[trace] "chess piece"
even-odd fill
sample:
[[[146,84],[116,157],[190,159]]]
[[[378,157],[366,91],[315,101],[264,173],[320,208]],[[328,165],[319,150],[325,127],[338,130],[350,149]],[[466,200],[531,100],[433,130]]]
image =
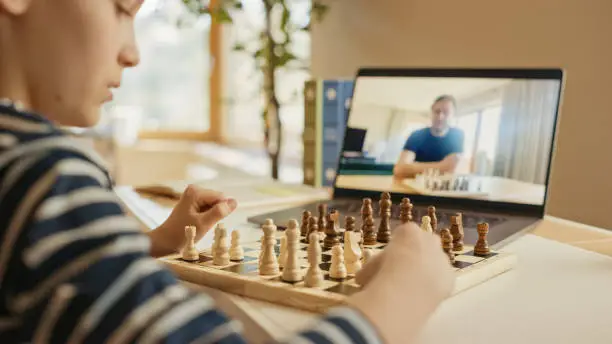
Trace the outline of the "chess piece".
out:
[[[362,219],[362,224],[369,216],[373,216],[372,198],[364,198],[362,201],[362,206],[360,211]]]
[[[307,287],[317,287],[321,285],[324,277],[321,268],[320,269],[322,251],[321,247],[318,242],[318,233],[311,233],[308,239],[309,239],[308,247],[307,251],[309,266],[306,273],[304,282]]]
[[[327,214],[327,204],[321,202],[318,206],[318,232],[323,233],[326,228],[327,222],[326,224]]]
[[[362,264],[365,264],[369,262],[373,256],[373,250],[370,248],[365,248],[363,251],[362,260]]]
[[[281,236],[280,241],[280,247],[278,259],[278,263],[280,268],[284,268],[286,259],[287,257],[287,234],[285,230],[285,233]]]
[[[301,236],[307,237],[308,233],[309,225],[309,220],[312,215],[310,211],[304,211],[302,215],[302,219],[300,231]]]
[[[400,205],[400,220],[402,224],[408,223],[408,222],[412,221],[412,210],[413,206],[411,203],[409,198],[404,197],[401,202]]]
[[[453,238],[449,229],[445,228],[443,228],[440,232],[441,238],[442,248],[449,258],[451,264],[454,264],[455,260],[455,255],[453,251]]]
[[[326,249],[330,249],[336,245],[340,243],[336,229],[336,225],[334,220],[334,216],[332,214],[328,214],[327,216],[325,232],[325,237],[323,241],[323,247]]]
[[[286,246],[284,265],[282,276],[282,280],[288,282],[297,282],[302,280],[301,270],[298,259],[299,241],[299,237],[300,233],[298,227],[298,222],[295,220],[290,220],[287,228],[285,232]]]
[[[371,215],[366,218],[366,219],[364,223],[364,240],[364,245],[375,245],[377,242],[377,237],[376,235],[374,221],[372,215]]]
[[[276,242],[275,234],[277,229],[273,222],[271,219],[267,219],[262,227],[264,232],[264,237],[262,241],[262,251],[260,260],[259,265],[259,275],[275,275],[279,273],[279,269],[278,262],[275,255],[274,249]]]
[[[346,264],[347,273],[354,275],[361,269],[362,265],[360,260],[362,253],[358,242],[358,238],[355,232],[346,230],[344,233],[344,256]]]
[[[357,243],[362,249],[363,243],[363,234],[360,229],[356,226],[356,222],[354,217],[352,216],[347,216],[345,219],[345,232],[347,231],[354,232],[355,234],[355,238],[357,239]]]
[[[230,259],[232,261],[240,261],[244,260],[244,250],[240,244],[240,232],[236,230],[235,229],[232,233],[231,238]]]
[[[464,234],[460,225],[459,224],[459,216],[455,215],[456,216],[451,216],[451,223],[450,232],[453,238],[453,250],[456,251],[462,251],[464,247],[463,238],[464,238]]]
[[[341,245],[337,245],[332,248],[331,266],[329,272],[331,278],[338,279],[345,279],[347,276],[347,271],[344,260],[344,251]]]
[[[316,216],[312,216],[309,218],[308,233],[306,238],[306,242],[309,243],[310,237],[311,237],[310,234],[315,233],[317,234],[317,239],[319,238],[318,225],[317,226],[318,219]]]
[[[428,215],[430,219],[430,221],[431,227],[433,232],[436,233],[438,232],[437,224],[438,224],[436,213],[436,210],[434,206],[429,206],[428,209]]]
[[[381,196],[381,200],[379,201],[380,207],[380,222],[377,234],[377,241],[383,243],[388,243],[390,239],[391,233],[390,225],[391,209],[392,205],[390,193],[384,192]]]
[[[422,217],[421,222],[421,229],[426,232],[433,233],[433,230],[431,224],[431,218],[428,216],[426,215]]]
[[[478,239],[474,248],[474,254],[477,256],[485,256],[490,254],[490,249],[488,245],[487,236],[489,229],[489,223],[478,223],[477,228],[478,235]]]
[[[227,241],[227,230],[223,224],[219,223],[215,229],[215,241],[213,255],[213,265],[222,266],[230,264],[229,247]]]
[[[188,261],[199,261],[199,253],[195,245],[196,226],[186,226],[185,229],[186,245],[183,250],[182,255],[182,259]]]

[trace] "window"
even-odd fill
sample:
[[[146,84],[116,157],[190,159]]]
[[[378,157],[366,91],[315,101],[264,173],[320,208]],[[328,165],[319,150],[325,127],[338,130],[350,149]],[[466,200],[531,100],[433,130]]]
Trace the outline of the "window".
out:
[[[469,173],[490,174],[492,165],[496,152],[501,111],[501,107],[496,106],[485,108],[479,111],[462,116],[457,119],[457,127],[463,130],[465,135],[463,159],[458,169],[460,173]]]
[[[233,25],[224,28],[225,32],[224,55],[227,59],[224,69],[225,88],[224,137],[231,143],[245,144],[263,150],[263,132],[262,111],[264,100],[261,89],[262,81],[261,71],[257,67],[251,54],[253,50],[248,42],[258,42],[259,34],[266,23],[262,1],[244,1],[243,9],[233,15],[234,21]],[[277,95],[281,104],[280,113],[283,129],[283,141],[281,166],[292,165],[301,165],[302,149],[302,134],[304,126],[303,90],[304,84],[310,77],[309,70],[297,68],[278,69],[276,78],[277,88]],[[310,1],[289,1],[291,8],[291,21],[296,25],[305,26],[308,20]],[[293,52],[301,59],[308,60],[310,55],[310,35],[306,32],[300,32],[293,35]],[[246,43],[249,52],[233,51],[235,43]]]
[[[187,18],[188,14],[181,1],[147,0],[144,4],[136,19],[135,25],[136,35],[141,61],[139,66],[124,71],[122,87],[115,95],[115,99],[108,107],[112,117],[128,118],[136,128],[146,132],[203,133],[208,131],[210,127],[209,81],[211,61],[209,49],[210,19],[204,16],[200,18]],[[193,20],[186,25],[181,25],[177,22],[186,18]]]

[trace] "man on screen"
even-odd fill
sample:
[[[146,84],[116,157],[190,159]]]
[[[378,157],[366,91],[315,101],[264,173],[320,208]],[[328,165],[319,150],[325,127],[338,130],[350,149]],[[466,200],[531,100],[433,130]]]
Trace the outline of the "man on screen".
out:
[[[448,172],[453,173],[459,162],[460,155],[463,151],[464,141],[464,134],[461,129],[450,127],[449,122],[456,110],[456,101],[451,95],[442,95],[436,99],[432,105],[432,122],[431,126],[414,132],[410,135],[405,144],[399,159],[393,171],[395,179],[411,178],[420,173],[430,168],[437,169],[442,173]]]

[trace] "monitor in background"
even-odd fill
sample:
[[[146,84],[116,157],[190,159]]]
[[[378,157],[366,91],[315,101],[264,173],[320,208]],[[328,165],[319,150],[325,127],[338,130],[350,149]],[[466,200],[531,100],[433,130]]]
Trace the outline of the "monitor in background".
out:
[[[460,76],[401,76],[359,75],[356,80],[343,151],[340,158],[335,188],[446,197],[453,197],[542,206],[544,203],[562,82],[560,77],[530,76],[471,76],[465,73]],[[356,154],[356,141],[362,141]]]

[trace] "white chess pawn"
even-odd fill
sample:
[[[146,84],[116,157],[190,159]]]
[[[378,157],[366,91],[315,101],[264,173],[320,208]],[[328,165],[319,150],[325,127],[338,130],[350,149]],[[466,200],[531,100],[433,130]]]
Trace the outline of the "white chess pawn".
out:
[[[185,228],[186,244],[183,250],[182,254],[182,258],[187,261],[195,261],[199,260],[199,253],[195,245],[196,226],[186,226]]]
[[[230,259],[230,260],[235,261],[242,261],[244,258],[244,250],[240,244],[240,232],[236,230],[235,229],[232,233],[231,238]]]
[[[341,245],[335,245],[332,249],[332,254],[330,270],[329,271],[330,277],[337,279],[343,279],[347,277],[347,271],[344,260],[343,249]]]
[[[362,264],[366,264],[372,259],[373,255],[373,250],[370,248],[366,248],[363,250],[362,263]]]
[[[426,215],[422,217],[421,228],[424,231],[431,233],[433,233],[433,229],[431,225],[431,218],[428,216]]]
[[[287,259],[287,234],[285,230],[285,234],[281,236],[280,241],[280,247],[278,259],[278,263],[280,268],[283,268]]]
[[[299,233],[298,222],[295,220],[291,220],[285,232],[286,244],[285,250],[284,267],[282,277],[283,281],[292,282],[298,282],[303,278],[298,258],[300,231]]]
[[[311,233],[309,237],[308,252],[307,250],[309,266],[306,273],[305,278],[305,283],[306,287],[317,287],[321,285],[323,281],[324,276],[322,271],[319,265],[321,264],[321,257],[322,251],[321,246],[317,240],[319,234],[315,233]]]
[[[229,250],[229,246],[227,242],[227,231],[224,225],[220,223],[216,226],[215,231],[215,242],[213,248],[213,264],[219,266],[228,265],[230,262]]]

